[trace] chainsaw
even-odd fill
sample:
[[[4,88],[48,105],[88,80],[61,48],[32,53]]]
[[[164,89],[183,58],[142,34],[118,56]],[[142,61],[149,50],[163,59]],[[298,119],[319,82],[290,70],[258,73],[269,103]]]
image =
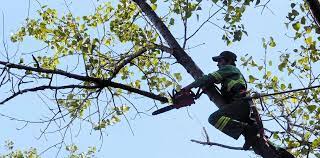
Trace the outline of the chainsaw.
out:
[[[204,92],[200,90],[200,87],[196,93],[195,93],[191,90],[185,90],[183,89],[180,91],[179,92],[174,89],[173,88],[171,95],[169,92],[169,95],[173,103],[173,104],[159,109],[153,112],[152,115],[156,115],[169,111],[173,109],[178,109],[182,107],[190,106],[195,103],[195,100],[199,98],[203,93]]]

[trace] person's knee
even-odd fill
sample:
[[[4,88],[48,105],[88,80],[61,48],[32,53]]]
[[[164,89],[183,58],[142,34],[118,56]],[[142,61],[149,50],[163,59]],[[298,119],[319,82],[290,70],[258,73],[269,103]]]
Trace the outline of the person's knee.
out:
[[[208,121],[209,123],[214,126],[218,120],[219,119],[217,113],[213,113],[209,116]]]

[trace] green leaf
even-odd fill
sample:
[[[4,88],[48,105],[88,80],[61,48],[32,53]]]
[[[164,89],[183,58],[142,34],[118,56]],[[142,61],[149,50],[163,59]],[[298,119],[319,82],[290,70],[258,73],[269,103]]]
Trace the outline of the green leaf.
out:
[[[293,24],[292,23],[292,28],[293,26],[294,30],[299,31],[299,30],[301,26],[302,25],[298,22],[297,22]]]
[[[179,81],[183,80],[182,79],[182,77],[180,73],[175,73],[173,74],[175,78]]]
[[[319,147],[320,143],[320,137],[319,137],[312,142],[312,147],[314,148]]]
[[[25,61],[23,60],[25,59],[21,58],[20,57],[19,64],[21,64]]]
[[[67,99],[69,100],[73,99],[73,98],[75,95],[71,93],[67,95]]]
[[[111,122],[116,123],[120,122],[121,121],[119,117],[115,115],[113,115],[111,119]]]
[[[266,39],[264,38],[262,38],[263,46],[264,50],[265,49],[267,48]]]
[[[152,4],[154,5],[151,5],[152,10],[155,11],[157,8],[157,4]]]
[[[272,75],[271,71],[267,71],[266,75],[268,78]]]
[[[314,42],[313,41],[311,36],[305,39],[305,43],[308,45],[310,45]]]
[[[271,80],[274,82],[278,82],[278,77],[277,76],[273,76],[273,78]]]
[[[270,37],[270,41],[269,46],[273,48],[274,47],[276,46],[276,42],[274,41],[273,37]]]
[[[304,139],[307,140],[311,137],[311,133],[308,131],[307,131],[304,136]]]
[[[258,80],[258,79],[251,75],[249,75],[249,83],[253,83],[254,81]]]
[[[135,83],[135,87],[139,89],[140,89],[141,85],[141,81],[140,80],[136,80]]]
[[[307,108],[310,113],[314,112],[317,108],[317,106],[315,105],[311,105],[307,106]]]
[[[25,74],[28,75],[32,74],[32,71],[31,70],[27,70],[26,69]]]
[[[217,0],[212,0],[213,3],[217,3],[219,1]]]
[[[278,65],[278,69],[281,71],[283,71],[283,70],[287,64],[284,62]]]
[[[128,106],[124,106],[126,105],[122,106],[121,105],[121,109],[123,113],[125,113],[129,111],[130,107]]]
[[[311,27],[306,27],[305,29],[307,34],[311,33],[312,29]]]
[[[174,25],[175,21],[173,18],[171,18],[169,23],[170,25]]]
[[[303,17],[301,19],[301,24],[305,25],[304,24],[306,23],[306,19],[307,18]]]

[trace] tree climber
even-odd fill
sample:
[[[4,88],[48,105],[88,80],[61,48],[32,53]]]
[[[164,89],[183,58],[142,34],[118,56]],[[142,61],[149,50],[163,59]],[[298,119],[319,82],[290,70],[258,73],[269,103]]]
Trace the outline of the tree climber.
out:
[[[236,66],[235,62],[237,57],[235,54],[229,51],[224,51],[218,56],[212,57],[213,61],[218,63],[217,65],[219,70],[199,78],[195,81],[182,89],[182,91],[187,91],[193,88],[200,87],[206,89],[215,88],[214,84],[221,84],[221,93],[226,103],[218,110],[210,115],[209,120],[208,118],[209,123],[219,130],[231,137],[237,140],[242,133],[245,138],[245,142],[243,146],[243,150],[248,150],[254,143],[257,139],[258,131],[258,127],[256,121],[250,118],[250,107],[249,100],[239,99],[246,96],[247,84],[242,74]]]

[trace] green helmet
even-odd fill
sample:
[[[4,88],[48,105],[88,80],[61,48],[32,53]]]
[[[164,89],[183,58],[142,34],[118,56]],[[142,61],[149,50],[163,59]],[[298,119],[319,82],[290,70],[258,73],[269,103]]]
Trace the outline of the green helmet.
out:
[[[224,58],[222,59],[226,59],[230,61],[230,60],[233,61],[237,61],[237,57],[236,54],[232,53],[234,52],[228,51],[224,51],[222,52],[221,52],[219,56],[216,56],[212,57],[212,60],[216,62],[217,62],[221,59]]]

